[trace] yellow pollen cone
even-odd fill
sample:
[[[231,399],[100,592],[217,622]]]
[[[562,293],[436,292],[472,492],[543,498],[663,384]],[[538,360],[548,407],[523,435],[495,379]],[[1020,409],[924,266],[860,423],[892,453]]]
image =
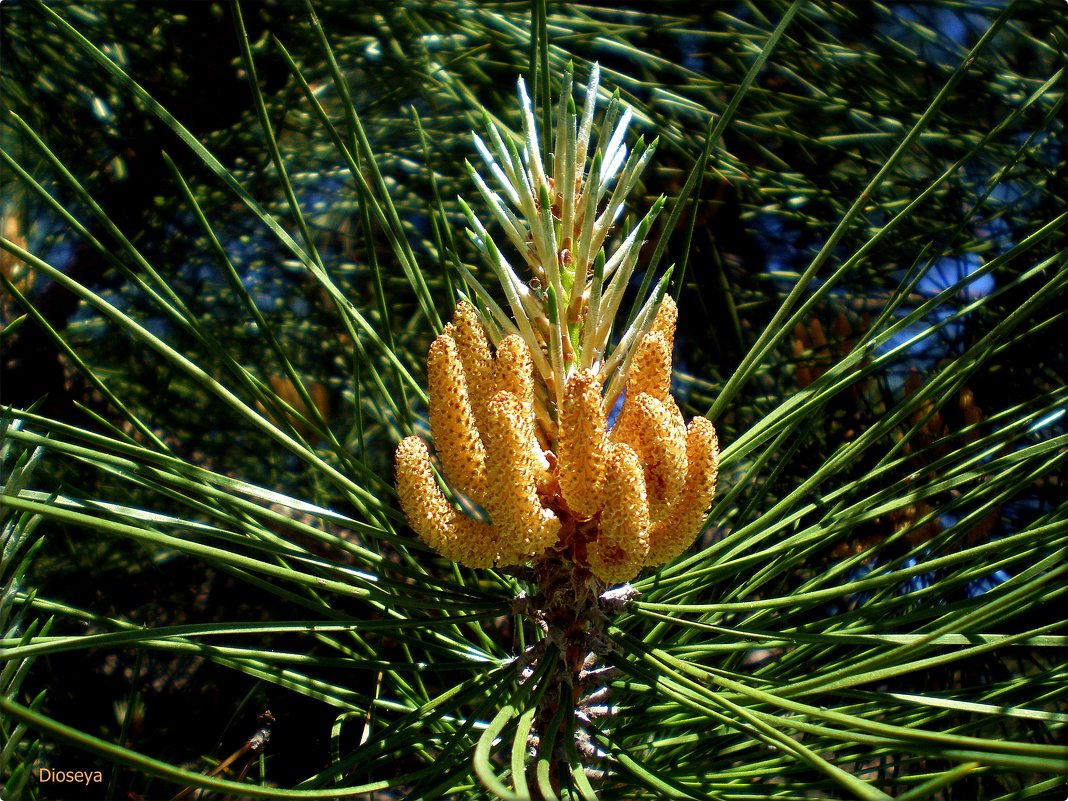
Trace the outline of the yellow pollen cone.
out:
[[[633,448],[643,465],[651,520],[655,522],[667,516],[673,508],[683,487],[687,471],[686,430],[674,404],[663,403],[647,394],[641,394],[632,401],[628,398],[630,406],[629,424],[622,433],[629,437],[625,442]]]
[[[495,391],[505,390],[511,393],[527,408],[531,408],[534,400],[533,366],[529,349],[522,337],[514,334],[502,339],[496,350],[495,371]]]
[[[546,478],[549,466],[537,437],[534,409],[534,386],[533,363],[529,349],[524,340],[519,335],[510,335],[502,340],[497,347],[494,366],[495,384],[495,391],[507,391],[518,399],[523,408],[524,417],[527,421],[529,447],[535,461],[537,482],[540,486]]]
[[[486,477],[484,448],[476,427],[457,346],[450,336],[442,333],[432,344],[428,358],[429,420],[435,448],[441,460],[445,476],[453,488],[469,496],[480,504],[485,498]]]
[[[668,396],[670,388],[672,364],[672,342],[660,330],[652,330],[643,336],[638,346],[631,364],[627,379],[627,396],[636,398],[640,393],[645,393],[660,401],[664,401]]]
[[[558,478],[561,492],[570,509],[580,518],[590,518],[604,505],[604,473],[606,454],[605,418],[602,403],[601,389],[595,370],[584,370],[575,374],[568,380],[562,404],[557,438],[558,462]]]
[[[718,471],[718,442],[714,425],[705,417],[696,417],[690,422],[686,442],[687,459],[688,463],[685,483],[676,506],[668,516],[652,526],[649,535],[648,565],[661,564],[676,558],[690,546],[702,527],[706,514],[714,496]]]
[[[485,428],[485,407],[494,392],[493,364],[488,341],[482,324],[474,307],[466,301],[461,301],[457,304],[451,324],[446,328],[446,332],[454,339],[463,369],[465,381],[477,431],[482,432]]]
[[[396,449],[395,478],[401,507],[409,523],[421,539],[445,558],[472,567],[490,567],[496,562],[498,553],[495,534],[491,527],[465,516],[450,505],[435,481],[426,444],[418,437],[406,437]]]
[[[556,543],[560,533],[560,522],[552,512],[542,506],[537,490],[537,477],[539,468],[529,443],[529,416],[525,414],[522,403],[508,391],[499,391],[486,406],[488,427],[486,432],[487,472],[494,478],[487,485],[485,505],[499,534],[501,543],[500,564],[505,565],[523,562]]]
[[[624,404],[611,433],[612,440],[618,442],[633,442],[636,437],[635,427],[637,423],[633,416],[634,402],[643,393],[663,403],[669,401],[672,366],[672,343],[663,331],[654,328],[643,336],[637,346],[628,371]],[[663,320],[658,313],[657,321],[666,324],[670,316]]]
[[[650,330],[662,333],[670,346],[673,345],[678,314],[678,309],[676,303],[670,295],[665,295],[662,299],[652,326]]]
[[[628,445],[614,444],[608,450],[605,469],[605,503],[601,515],[598,537],[587,546],[587,557],[590,568],[597,577],[610,584],[628,581],[638,573],[646,559],[649,545],[649,520],[643,471],[637,456]]]

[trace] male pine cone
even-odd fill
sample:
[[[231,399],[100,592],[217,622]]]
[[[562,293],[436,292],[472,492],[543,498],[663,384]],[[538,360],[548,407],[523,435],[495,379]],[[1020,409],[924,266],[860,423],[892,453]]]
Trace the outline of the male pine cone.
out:
[[[639,341],[627,374],[625,399],[615,427],[607,429],[602,380],[594,369],[578,370],[568,377],[555,423],[538,423],[534,409],[534,376],[531,355],[522,337],[510,336],[499,341],[493,354],[475,308],[461,301],[450,324],[431,346],[427,364],[431,434],[448,486],[484,507],[493,523],[480,523],[451,506],[435,480],[427,446],[419,437],[407,437],[396,450],[396,483],[402,509],[419,538],[445,557],[470,567],[511,566],[551,553],[564,553],[606,583],[628,582],[645,566],[669,562],[687,549],[701,529],[715,491],[718,463],[718,443],[713,423],[699,416],[687,426],[670,392],[671,354],[677,310],[669,295],[664,297],[650,330]]]

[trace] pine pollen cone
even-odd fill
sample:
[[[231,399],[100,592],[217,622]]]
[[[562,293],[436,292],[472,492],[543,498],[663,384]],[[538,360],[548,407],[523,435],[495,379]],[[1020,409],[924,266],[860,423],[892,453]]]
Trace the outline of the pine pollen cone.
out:
[[[508,566],[571,549],[570,558],[607,584],[630,581],[646,566],[662,564],[683,554],[700,531],[715,491],[719,448],[713,424],[699,416],[686,427],[670,390],[672,345],[678,309],[665,297],[650,328],[636,343],[626,379],[626,392],[617,425],[607,429],[602,382],[595,369],[579,370],[568,377],[557,419],[548,435],[555,454],[539,443],[535,413],[535,372],[526,341],[515,335],[503,338],[493,354],[475,308],[461,302],[451,323],[433,343],[427,360],[431,432],[446,484],[455,494],[466,496],[485,509],[493,523],[478,522],[454,507],[436,483],[427,444],[417,437],[406,437],[396,451],[396,482],[402,510],[420,539],[444,557],[470,567]],[[574,548],[576,530],[585,547]]]

